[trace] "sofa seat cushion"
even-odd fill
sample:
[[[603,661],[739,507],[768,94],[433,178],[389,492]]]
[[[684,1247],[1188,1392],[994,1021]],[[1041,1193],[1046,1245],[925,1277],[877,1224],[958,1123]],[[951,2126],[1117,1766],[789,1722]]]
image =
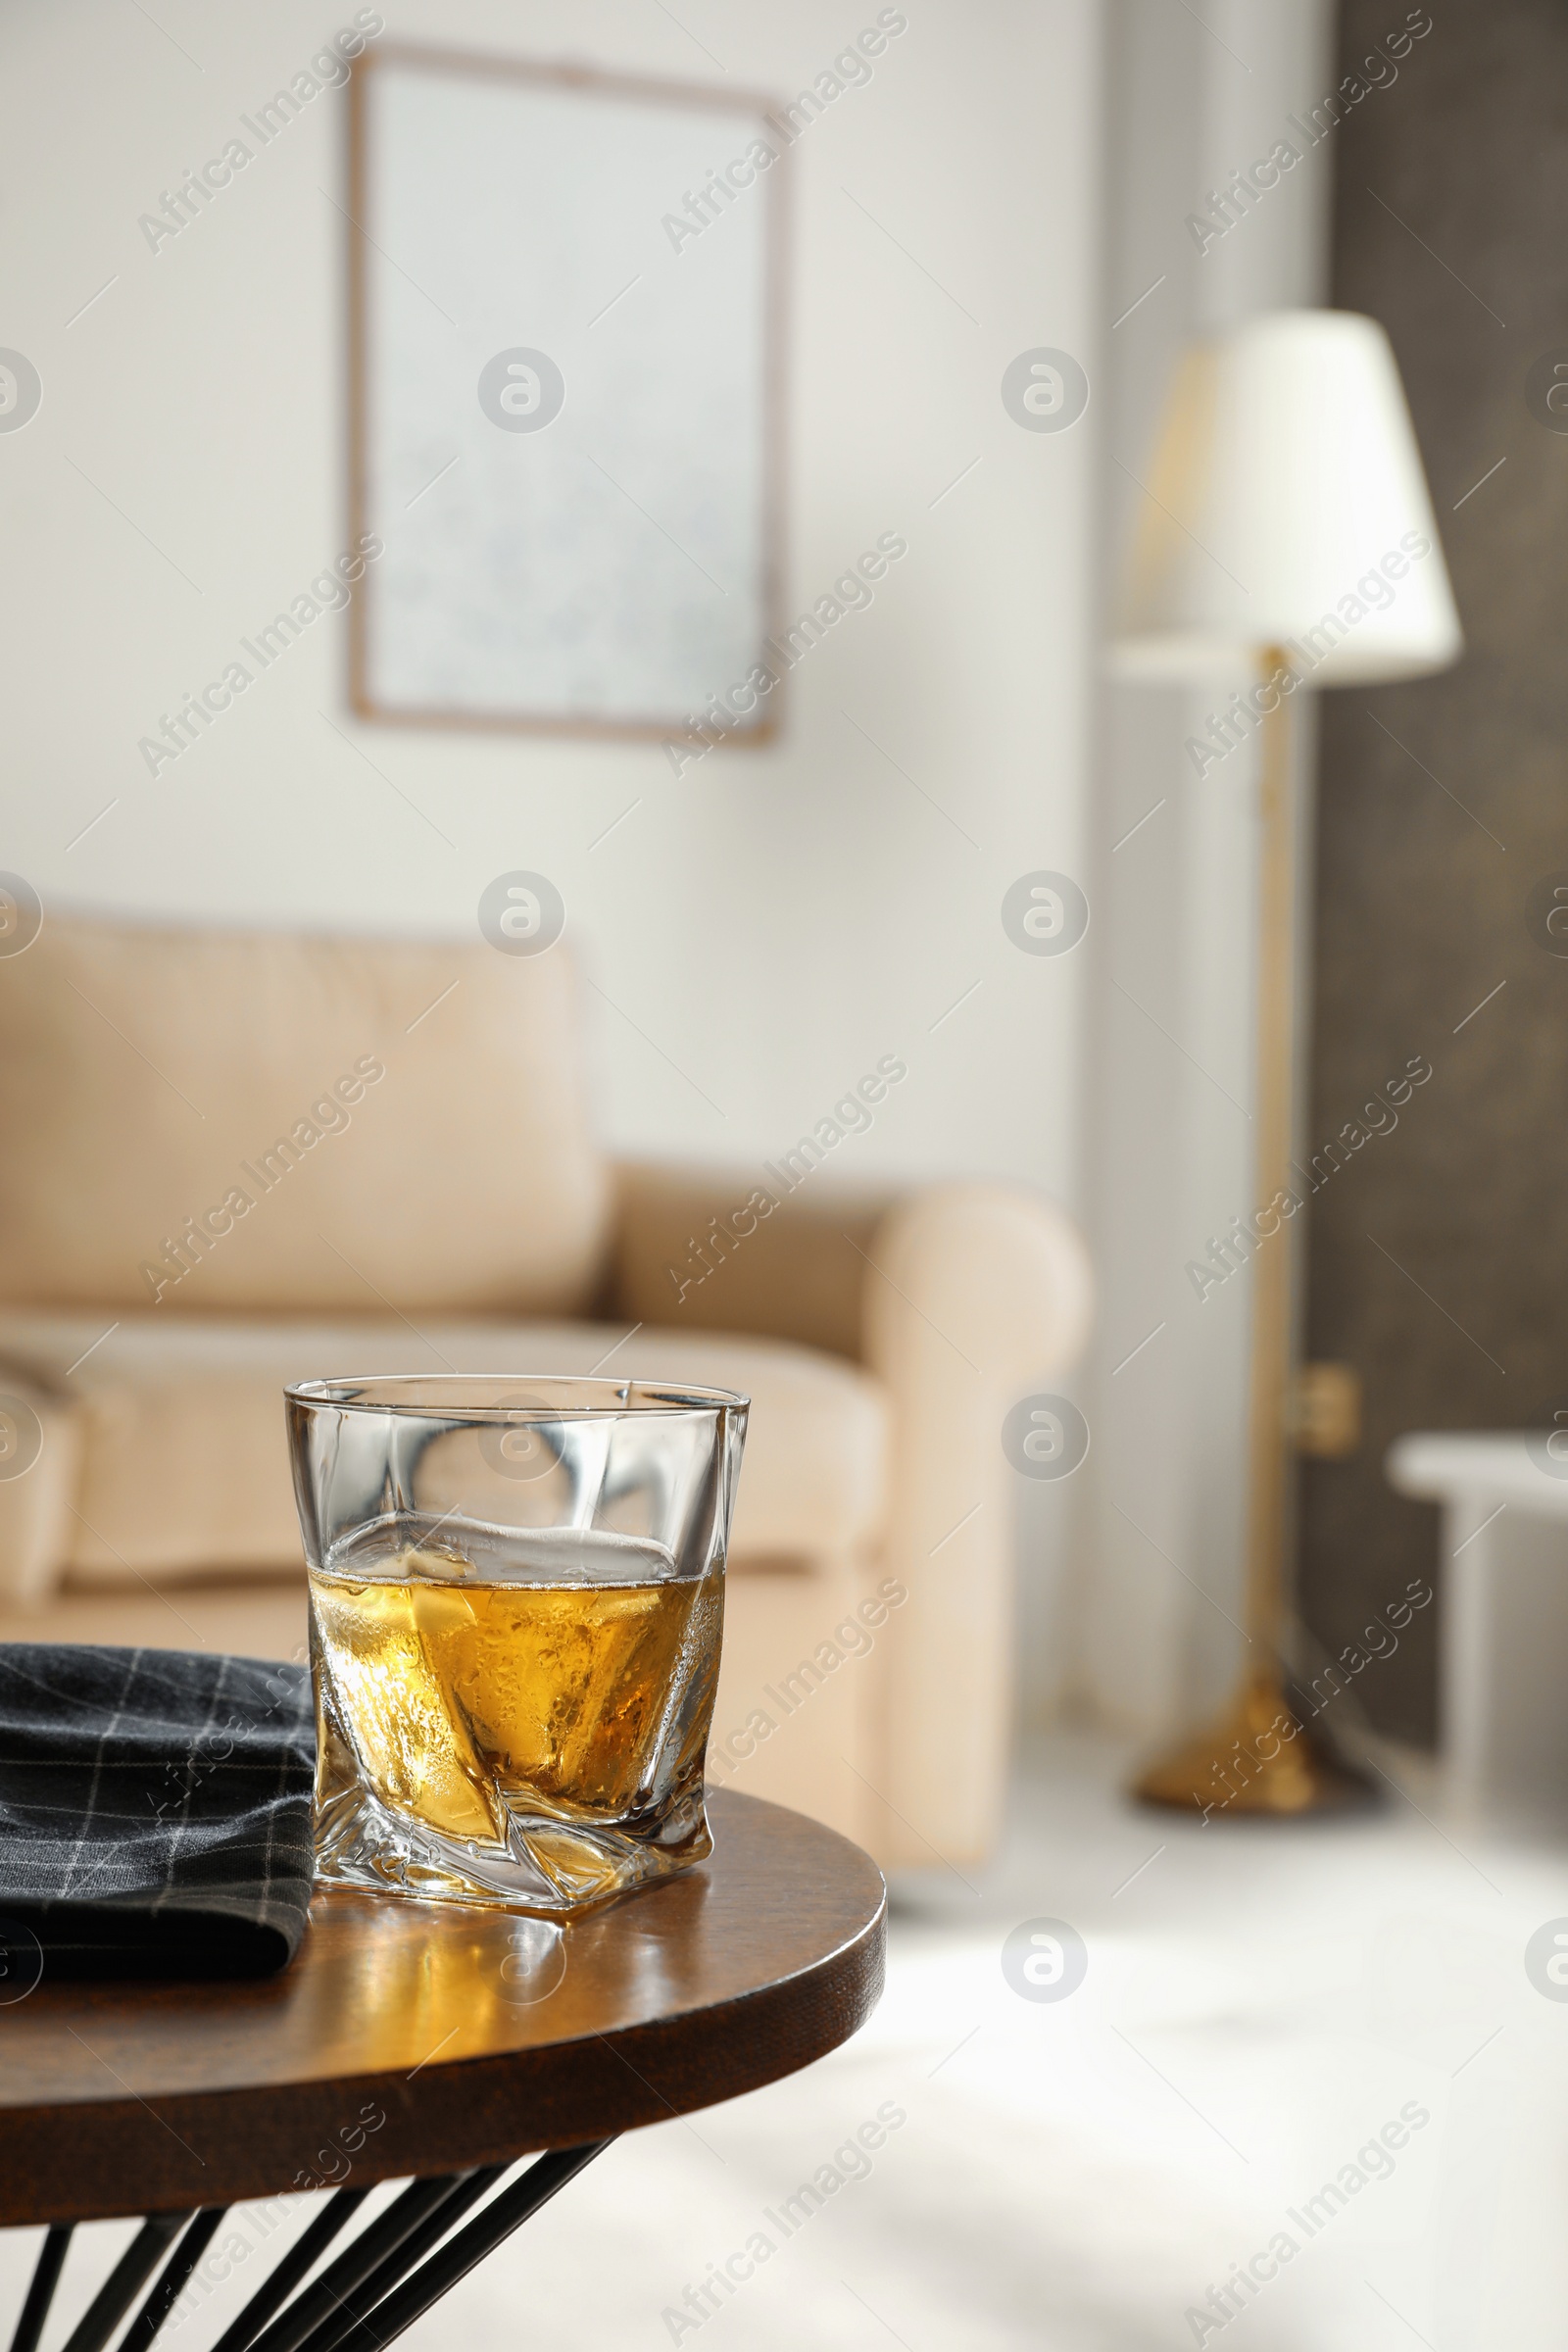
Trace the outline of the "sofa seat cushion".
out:
[[[880,1383],[844,1361],[786,1343],[581,1323],[370,1320],[269,1324],[217,1318],[55,1314],[0,1310],[0,1365],[7,1378],[70,1402],[79,1438],[61,1571],[94,1583],[298,1566],[301,1554],[287,1457],[281,1389],[291,1380],[449,1370],[520,1377],[604,1372],[737,1389],[754,1402],[732,1534],[734,1563],[823,1562],[868,1548],[881,1539],[887,1511],[888,1404]],[[50,1475],[47,1452],[27,1475]]]

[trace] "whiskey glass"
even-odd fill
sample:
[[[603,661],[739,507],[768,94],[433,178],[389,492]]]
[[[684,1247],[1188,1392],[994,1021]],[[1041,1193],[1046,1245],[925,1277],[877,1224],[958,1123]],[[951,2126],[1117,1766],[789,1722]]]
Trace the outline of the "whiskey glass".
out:
[[[310,1587],[311,1652],[317,1713],[316,1858],[318,1883],[562,1917],[699,1861],[712,1849],[704,1807],[705,1757],[720,1653],[726,1545],[750,1400],[731,1393],[612,1378],[420,1376],[306,1382],[285,1390],[292,1467]]]

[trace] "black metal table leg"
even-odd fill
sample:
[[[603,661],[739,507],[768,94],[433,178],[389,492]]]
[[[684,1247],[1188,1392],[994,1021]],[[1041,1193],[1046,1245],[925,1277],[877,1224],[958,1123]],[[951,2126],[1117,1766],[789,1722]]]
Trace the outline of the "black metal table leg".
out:
[[[309,2340],[315,2352],[331,2352],[361,2320],[368,2316],[511,2168],[505,2164],[480,2168],[458,2180],[445,2198],[350,2296],[346,2297],[338,2312],[315,2330]]]
[[[73,2233],[73,2225],[53,2225],[48,2230],[38,2257],[17,2328],[11,2341],[10,2352],[35,2352],[40,2338]]]
[[[158,2215],[146,2220],[66,2343],[65,2352],[101,2352],[168,2247],[191,2218],[188,2214]]]
[[[220,2227],[227,2207],[204,2208],[193,2215],[122,2340],[118,2352],[147,2352]]]
[[[220,2338],[213,2352],[381,2352],[609,2145],[607,2139],[541,2155],[467,2221],[463,2220],[502,2180],[510,2166],[495,2164],[411,2181],[310,2286],[303,2284],[315,2264],[370,2192],[367,2189],[338,2189]],[[164,2256],[164,2263],[116,2352],[149,2352],[224,2219],[225,2207],[146,2219],[65,2345],[64,2352],[102,2352]],[[47,2231],[9,2352],[37,2352],[74,2229],[56,2224]]]
[[[411,2182],[382,2214],[358,2236],[310,2288],[306,2289],[254,2342],[253,2352],[292,2352],[323,2323],[333,2323],[344,2300],[443,2202],[462,2176],[448,2174]]]
[[[338,2188],[289,2251],[281,2258],[271,2276],[254,2293],[214,2348],[214,2352],[244,2352],[306,2277],[328,2244],[337,2236],[371,2191],[368,2189]]]
[[[338,2341],[337,2352],[381,2352],[612,2142],[608,2139],[543,2155],[379,2305]],[[305,2338],[302,2352],[316,2352],[316,2338]]]

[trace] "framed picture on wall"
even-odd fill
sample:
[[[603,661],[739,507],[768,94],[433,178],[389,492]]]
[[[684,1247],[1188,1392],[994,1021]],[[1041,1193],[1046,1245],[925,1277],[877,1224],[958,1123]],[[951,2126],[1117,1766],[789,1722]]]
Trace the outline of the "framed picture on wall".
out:
[[[732,741],[762,740],[776,728],[779,688],[759,691],[780,574],[785,137],[760,97],[390,45],[359,59],[351,87],[349,234],[351,527],[383,542],[352,609],[351,700],[359,714],[379,721],[681,738],[721,725]]]

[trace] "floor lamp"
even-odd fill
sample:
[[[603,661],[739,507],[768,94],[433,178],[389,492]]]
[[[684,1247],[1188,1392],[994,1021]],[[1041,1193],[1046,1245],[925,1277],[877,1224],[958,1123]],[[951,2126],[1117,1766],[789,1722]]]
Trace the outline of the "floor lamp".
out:
[[[1167,402],[1126,573],[1114,661],[1116,675],[1172,685],[1253,677],[1186,741],[1187,763],[1257,793],[1256,1095],[1248,1457],[1245,1627],[1250,1641],[1240,1689],[1217,1720],[1146,1770],[1136,1790],[1146,1801],[1209,1811],[1292,1816],[1330,1808],[1355,1796],[1358,1780],[1292,1708],[1281,1651],[1291,1597],[1296,1273],[1305,1186],[1295,1164],[1298,785],[1292,698],[1324,686],[1381,683],[1441,669],[1458,658],[1462,638],[1393,349],[1377,323],[1348,313],[1295,312],[1263,316],[1186,353]]]

